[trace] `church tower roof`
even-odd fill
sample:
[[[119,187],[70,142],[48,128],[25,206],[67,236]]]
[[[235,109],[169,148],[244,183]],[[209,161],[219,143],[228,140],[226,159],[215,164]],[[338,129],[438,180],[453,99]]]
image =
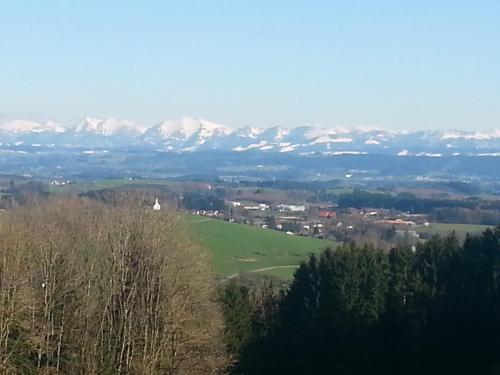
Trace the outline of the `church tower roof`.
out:
[[[155,198],[155,204],[153,206],[153,210],[157,211],[161,210],[161,206],[158,200],[158,198]]]

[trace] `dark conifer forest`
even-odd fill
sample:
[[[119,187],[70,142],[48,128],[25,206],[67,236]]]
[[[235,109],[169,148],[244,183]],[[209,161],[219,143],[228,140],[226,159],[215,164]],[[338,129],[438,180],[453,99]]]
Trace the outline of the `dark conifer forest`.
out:
[[[369,247],[350,246],[334,250],[326,250],[319,257],[313,256],[298,269],[288,290],[279,292],[271,283],[251,290],[232,281],[225,288],[223,300],[225,307],[227,337],[237,359],[234,373],[241,374],[500,374],[500,227],[466,239],[462,244],[453,235],[446,238],[435,238],[415,248],[395,248],[386,253]]]

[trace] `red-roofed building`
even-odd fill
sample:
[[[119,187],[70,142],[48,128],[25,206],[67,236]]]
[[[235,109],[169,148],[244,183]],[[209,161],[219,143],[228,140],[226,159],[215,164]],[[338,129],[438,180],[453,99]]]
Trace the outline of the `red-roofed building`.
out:
[[[320,218],[324,218],[328,219],[336,217],[336,213],[332,211],[323,210],[319,212],[319,216]]]

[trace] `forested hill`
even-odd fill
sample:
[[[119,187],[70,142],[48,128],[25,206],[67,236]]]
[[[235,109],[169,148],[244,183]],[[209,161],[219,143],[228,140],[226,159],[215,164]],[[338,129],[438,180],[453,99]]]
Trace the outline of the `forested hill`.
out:
[[[436,238],[418,247],[415,251],[405,248],[394,249],[388,253],[369,248],[348,247],[324,252],[319,257],[313,256],[298,269],[288,292],[276,293],[272,285],[251,291],[234,283],[226,288],[224,298],[230,342],[239,359],[236,373],[255,374],[497,374],[500,370],[500,227],[476,237],[469,237],[461,245],[453,235],[444,239]]]

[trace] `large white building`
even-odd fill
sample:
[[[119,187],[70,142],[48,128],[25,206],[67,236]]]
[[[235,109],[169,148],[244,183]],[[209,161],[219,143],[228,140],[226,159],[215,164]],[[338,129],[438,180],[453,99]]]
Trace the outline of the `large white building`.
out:
[[[284,212],[282,211],[299,212],[303,212],[307,209],[306,208],[304,205],[297,206],[299,205],[289,205],[281,204],[277,206],[278,210]]]

